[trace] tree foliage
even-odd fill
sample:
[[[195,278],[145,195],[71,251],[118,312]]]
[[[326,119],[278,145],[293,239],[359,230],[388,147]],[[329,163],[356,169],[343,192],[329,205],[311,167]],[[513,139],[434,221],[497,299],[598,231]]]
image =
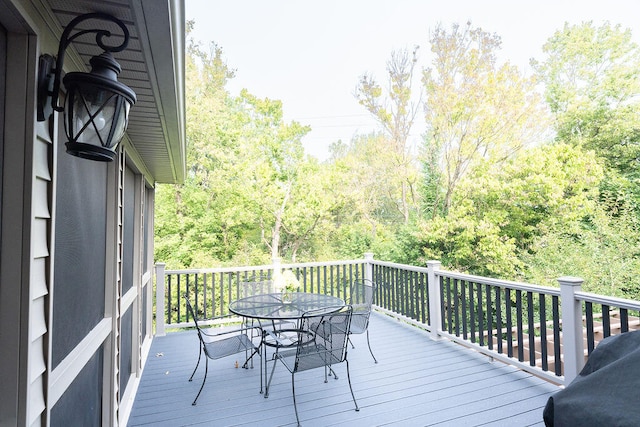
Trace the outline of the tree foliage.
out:
[[[640,115],[640,48],[632,40],[630,30],[623,30],[619,25],[613,26],[608,23],[596,28],[590,21],[579,25],[565,24],[564,28],[555,32],[542,48],[547,58],[542,62],[532,62],[545,84],[547,101],[555,117],[558,139],[595,150],[607,161],[609,166],[623,172],[637,171],[640,154],[640,132],[637,125]]]
[[[385,136],[388,140],[384,149],[377,153],[385,160],[377,166],[387,175],[391,200],[397,200],[397,209],[402,215],[405,225],[409,220],[410,214],[415,212],[419,205],[416,184],[418,180],[418,175],[414,165],[415,159],[407,144],[409,135],[418,112],[418,107],[412,99],[412,89],[414,70],[417,60],[417,46],[410,55],[407,50],[399,50],[391,52],[391,58],[387,63],[387,70],[389,77],[386,92],[371,74],[362,75],[356,90],[356,97],[358,101],[381,125]]]
[[[442,177],[439,181],[443,187],[440,194],[433,195],[435,210],[446,213],[449,209],[457,186],[461,180],[477,163],[489,158],[497,166],[531,143],[539,142],[540,136],[546,129],[546,119],[540,98],[535,90],[535,80],[520,73],[517,68],[508,64],[498,65],[496,55],[502,43],[499,36],[474,28],[469,21],[464,27],[454,23],[450,32],[441,26],[436,27],[431,37],[431,50],[434,55],[433,66],[424,70],[423,75],[426,96],[425,109],[428,132],[426,152],[430,153],[428,167],[429,172],[434,173],[433,160],[437,152]]]
[[[520,259],[520,255],[530,253],[534,241],[559,225],[570,229],[591,215],[597,202],[597,185],[603,174],[602,169],[594,155],[566,145],[558,144],[527,149],[502,164],[502,168],[494,168],[490,161],[485,162],[464,178],[454,198],[449,214],[420,222],[417,237],[424,249],[423,263],[430,259],[438,259],[451,268],[494,277],[524,278],[526,265]]]
[[[166,262],[170,268],[269,263],[275,256],[290,261],[318,261],[360,257],[370,250],[379,259],[423,266],[428,259],[439,259],[445,267],[473,274],[553,285],[558,277],[568,275],[584,277],[585,289],[605,294],[640,298],[640,197],[638,185],[640,54],[628,31],[606,24],[597,29],[590,23],[565,27],[553,34],[544,47],[545,59],[534,63],[536,76],[527,76],[508,63],[497,63],[501,38],[469,24],[435,29],[430,38],[432,56],[431,67],[421,70],[422,86],[417,92],[412,86],[417,51],[393,51],[387,65],[389,78],[385,87],[365,73],[358,81],[355,98],[380,123],[380,131],[331,144],[331,158],[323,163],[304,154],[301,140],[311,128],[299,122],[285,122],[281,101],[256,97],[246,90],[232,97],[225,87],[234,74],[224,61],[222,49],[213,43],[207,50],[190,39],[186,55],[188,175],[181,185],[158,185],[156,193],[156,260]],[[427,128],[421,153],[415,153],[406,144],[417,113],[425,114]],[[541,103],[540,82],[544,88],[546,106]]]

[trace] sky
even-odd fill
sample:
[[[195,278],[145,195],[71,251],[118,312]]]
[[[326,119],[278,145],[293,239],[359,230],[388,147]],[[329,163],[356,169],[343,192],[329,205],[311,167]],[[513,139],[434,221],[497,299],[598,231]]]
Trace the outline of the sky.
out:
[[[473,26],[501,36],[502,48],[498,54],[500,62],[508,61],[526,73],[530,73],[529,58],[543,59],[542,45],[567,22],[572,25],[591,20],[597,27],[606,21],[632,30],[634,40],[640,44],[640,0],[321,0],[185,0],[187,19],[195,21],[194,38],[205,46],[212,42],[222,48],[224,61],[237,72],[226,88],[235,96],[244,88],[257,97],[282,100],[285,122],[296,121],[313,129],[302,140],[306,152],[322,160],[327,159],[330,144],[340,139],[347,144],[353,136],[379,131],[380,127],[368,112],[358,104],[354,94],[359,78],[367,72],[386,88],[386,65],[394,50],[419,48],[414,87],[419,90],[421,70],[430,66],[431,56],[428,34],[440,24],[449,30],[453,23],[464,24],[470,20]],[[423,120],[417,120],[412,130],[409,143],[416,147],[425,128]]]

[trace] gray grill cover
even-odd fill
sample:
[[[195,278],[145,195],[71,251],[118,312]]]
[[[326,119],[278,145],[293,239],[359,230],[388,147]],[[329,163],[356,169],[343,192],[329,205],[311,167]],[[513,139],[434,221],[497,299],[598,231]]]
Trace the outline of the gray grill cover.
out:
[[[549,398],[543,413],[545,426],[640,426],[640,331],[633,331],[609,337],[600,342],[591,355],[578,377],[571,382],[569,386]]]

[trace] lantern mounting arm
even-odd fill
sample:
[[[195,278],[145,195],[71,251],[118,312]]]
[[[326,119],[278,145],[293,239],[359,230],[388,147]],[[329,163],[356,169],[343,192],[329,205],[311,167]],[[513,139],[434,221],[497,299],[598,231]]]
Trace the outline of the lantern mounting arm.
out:
[[[60,39],[59,48],[54,72],[53,89],[51,93],[51,108],[56,111],[62,112],[65,107],[57,105],[60,82],[66,49],[71,43],[75,39],[86,34],[96,33],[96,44],[106,52],[119,52],[123,50],[127,47],[129,40],[129,32],[126,26],[121,21],[110,15],[104,13],[96,12],[78,16],[71,21],[65,28]],[[90,19],[95,19],[109,21],[114,23],[119,26],[123,33],[124,39],[120,45],[110,46],[103,42],[103,38],[113,36],[109,30],[94,29],[82,30],[73,35],[70,35],[74,28],[80,23]]]

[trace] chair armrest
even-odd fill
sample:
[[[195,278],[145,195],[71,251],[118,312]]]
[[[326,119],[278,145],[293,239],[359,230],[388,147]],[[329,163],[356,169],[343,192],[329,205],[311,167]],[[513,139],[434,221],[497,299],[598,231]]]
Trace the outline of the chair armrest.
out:
[[[294,328],[289,329],[264,330],[267,338],[271,338],[272,342],[264,341],[266,345],[273,347],[288,348],[297,346],[299,342],[299,338],[301,335],[309,338],[303,341],[302,346],[314,340],[315,334],[311,331]]]
[[[227,335],[231,334],[244,333],[249,330],[254,329],[260,329],[256,326],[246,326],[242,327],[234,327],[233,329],[216,331],[215,332],[211,332],[212,327],[205,330],[201,328],[200,330],[203,336],[210,337],[215,337]]]

